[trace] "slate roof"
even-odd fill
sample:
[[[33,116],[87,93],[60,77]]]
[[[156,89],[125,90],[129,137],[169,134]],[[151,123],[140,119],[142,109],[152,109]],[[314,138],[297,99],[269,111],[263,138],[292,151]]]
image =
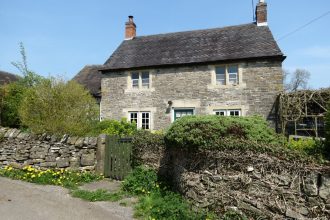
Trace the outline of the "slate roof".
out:
[[[20,77],[17,75],[3,71],[0,70],[0,85],[2,85],[15,81],[17,81]]]
[[[103,65],[87,65],[71,80],[74,80],[82,85],[91,92],[91,94],[95,97],[101,96],[100,91],[101,93],[101,73],[102,72],[98,71],[102,66]]]
[[[266,57],[277,57],[284,59],[283,54],[277,44],[268,26],[258,26],[254,23],[211,29],[181,32],[144,36],[138,36],[131,40],[124,40],[121,44],[104,64],[103,70],[113,70],[157,66],[189,64],[211,62]]]

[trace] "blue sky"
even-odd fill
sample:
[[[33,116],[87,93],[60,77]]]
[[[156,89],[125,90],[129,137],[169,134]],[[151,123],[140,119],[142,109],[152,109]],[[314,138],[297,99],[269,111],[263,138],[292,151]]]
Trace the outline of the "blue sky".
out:
[[[103,64],[124,38],[124,25],[128,15],[134,15],[134,19],[137,26],[137,35],[144,35],[219,27],[248,23],[252,22],[252,0],[205,0],[201,1],[181,0],[130,0],[120,1],[98,0],[0,0],[0,70],[16,73],[19,72],[11,65],[11,61],[20,61],[19,42],[23,42],[27,53],[29,68],[37,73],[45,76],[58,75],[70,79],[84,66],[88,64]],[[279,41],[279,46],[287,57],[283,64],[284,68],[290,71],[301,68],[311,71],[310,88],[330,87],[330,13],[301,30]],[[268,23],[276,40],[278,39],[330,10],[330,0],[265,0],[268,4]],[[255,4],[259,0],[254,0]]]

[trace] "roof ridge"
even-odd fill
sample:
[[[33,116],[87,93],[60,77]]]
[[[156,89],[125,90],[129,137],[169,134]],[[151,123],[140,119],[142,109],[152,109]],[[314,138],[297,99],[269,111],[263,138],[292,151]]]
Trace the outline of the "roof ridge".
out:
[[[254,21],[253,23],[248,23],[237,25],[230,25],[222,27],[211,28],[203,29],[190,30],[184,31],[171,32],[155,34],[147,35],[137,36],[133,38],[133,40],[136,39],[148,37],[152,37],[155,36],[155,37],[159,36],[175,34],[181,34],[193,32],[206,31],[219,30],[228,28],[239,27],[253,25],[255,25]]]

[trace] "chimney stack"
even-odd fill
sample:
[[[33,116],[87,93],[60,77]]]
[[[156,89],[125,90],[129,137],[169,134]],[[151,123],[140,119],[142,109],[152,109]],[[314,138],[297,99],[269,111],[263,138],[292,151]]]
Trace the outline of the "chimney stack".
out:
[[[256,20],[257,26],[265,26],[269,25],[267,23],[267,2],[266,4],[265,0],[259,0],[259,2],[256,7]]]
[[[125,40],[130,40],[134,38],[135,36],[136,38],[136,26],[133,20],[133,16],[128,16],[129,21],[125,23]]]

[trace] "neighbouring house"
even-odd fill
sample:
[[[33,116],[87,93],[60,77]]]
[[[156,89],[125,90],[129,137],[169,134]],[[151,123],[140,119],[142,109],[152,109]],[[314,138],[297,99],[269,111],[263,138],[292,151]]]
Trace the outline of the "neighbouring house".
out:
[[[92,96],[96,99],[99,104],[101,100],[101,72],[98,70],[103,66],[101,65],[87,65],[71,80],[73,80],[84,86],[85,88],[89,90]]]
[[[14,74],[3,71],[0,70],[0,85],[8,84],[9,83],[19,80],[19,76],[18,76]]]
[[[212,114],[228,116],[234,116],[261,115],[270,121],[274,122],[276,118],[275,109],[276,98],[283,88],[282,63],[285,57],[278,46],[267,24],[267,3],[262,0],[256,6],[256,22],[247,24],[219,28],[143,36],[136,36],[136,26],[133,20],[133,16],[130,16],[125,29],[125,39],[105,63],[101,69],[102,75],[101,85],[102,95],[100,106],[101,119],[118,119],[125,117],[130,121],[136,121],[138,128],[155,130],[166,128],[172,122],[185,115],[195,115]]]

